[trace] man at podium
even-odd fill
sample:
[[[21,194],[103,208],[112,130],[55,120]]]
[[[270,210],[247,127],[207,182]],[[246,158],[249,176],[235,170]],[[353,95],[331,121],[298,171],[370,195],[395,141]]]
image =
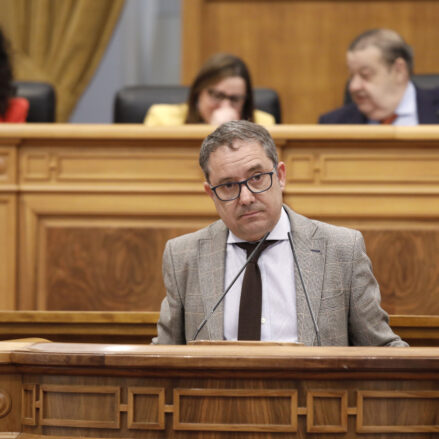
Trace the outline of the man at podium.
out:
[[[233,121],[221,125],[202,142],[199,161],[206,179],[204,189],[211,198],[221,219],[201,230],[167,241],[163,258],[163,273],[167,294],[162,303],[158,328],[158,337],[153,341],[160,344],[183,344],[195,340],[254,340],[302,343],[306,345],[342,345],[407,346],[389,327],[387,314],[380,306],[380,293],[360,232],[308,219],[295,212],[283,203],[282,196],[286,178],[286,168],[284,162],[279,162],[274,142],[267,130],[261,126],[247,121]]]

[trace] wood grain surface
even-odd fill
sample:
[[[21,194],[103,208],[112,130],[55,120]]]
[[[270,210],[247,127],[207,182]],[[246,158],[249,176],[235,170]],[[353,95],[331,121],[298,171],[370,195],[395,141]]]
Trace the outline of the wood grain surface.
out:
[[[439,238],[439,230],[382,230],[374,231],[368,230],[363,232],[365,239],[368,254],[372,261],[374,272],[380,286],[382,298],[382,305],[387,312],[393,314],[422,315],[439,315],[439,267],[438,260]]]
[[[86,311],[105,310],[131,311],[135,310],[156,311],[160,309],[160,304],[165,294],[162,278],[161,263],[164,246],[167,240],[177,235],[187,232],[187,230],[159,229],[130,229],[121,227],[115,228],[69,228],[50,228],[47,233],[47,310],[82,310]]]

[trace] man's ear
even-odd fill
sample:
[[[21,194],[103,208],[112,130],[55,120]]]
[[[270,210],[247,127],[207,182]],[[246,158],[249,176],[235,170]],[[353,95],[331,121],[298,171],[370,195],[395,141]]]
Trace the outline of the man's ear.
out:
[[[277,174],[279,182],[279,184],[282,190],[284,190],[286,182],[286,170],[285,163],[283,162],[279,162],[277,166]]]
[[[203,187],[204,187],[204,191],[213,199],[214,199],[214,193],[211,188],[209,183],[208,182],[204,182]]]
[[[409,80],[410,76],[408,69],[407,63],[406,62],[403,58],[399,57],[394,61],[393,68],[395,73],[398,80],[403,83],[407,82]]]

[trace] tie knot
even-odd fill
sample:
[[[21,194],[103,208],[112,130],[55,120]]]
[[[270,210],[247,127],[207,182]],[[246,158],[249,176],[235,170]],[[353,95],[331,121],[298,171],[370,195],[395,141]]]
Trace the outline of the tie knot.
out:
[[[381,120],[380,119],[380,124],[388,125],[393,124],[393,123],[396,119],[397,118],[397,114],[393,114],[389,116]]]
[[[259,258],[259,257],[264,250],[268,247],[278,241],[274,240],[266,240],[260,247],[253,257],[251,261],[252,262],[256,264]],[[247,251],[247,258],[249,257],[251,253],[252,253],[259,243],[242,242],[240,243],[236,243],[239,247]]]

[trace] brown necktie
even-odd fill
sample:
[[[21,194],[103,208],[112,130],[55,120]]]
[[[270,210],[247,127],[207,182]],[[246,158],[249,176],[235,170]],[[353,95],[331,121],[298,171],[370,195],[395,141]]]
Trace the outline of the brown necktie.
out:
[[[396,114],[391,114],[393,115],[389,116],[388,117],[381,120],[380,119],[380,124],[388,125],[393,124],[394,121],[396,120],[397,116]]]
[[[275,240],[264,242],[247,266],[244,276],[241,293],[239,314],[238,335],[238,340],[260,340],[261,330],[262,294],[262,284],[260,271],[257,262],[260,255],[267,247],[276,242]],[[258,243],[237,243],[238,247],[247,250],[247,259]]]

